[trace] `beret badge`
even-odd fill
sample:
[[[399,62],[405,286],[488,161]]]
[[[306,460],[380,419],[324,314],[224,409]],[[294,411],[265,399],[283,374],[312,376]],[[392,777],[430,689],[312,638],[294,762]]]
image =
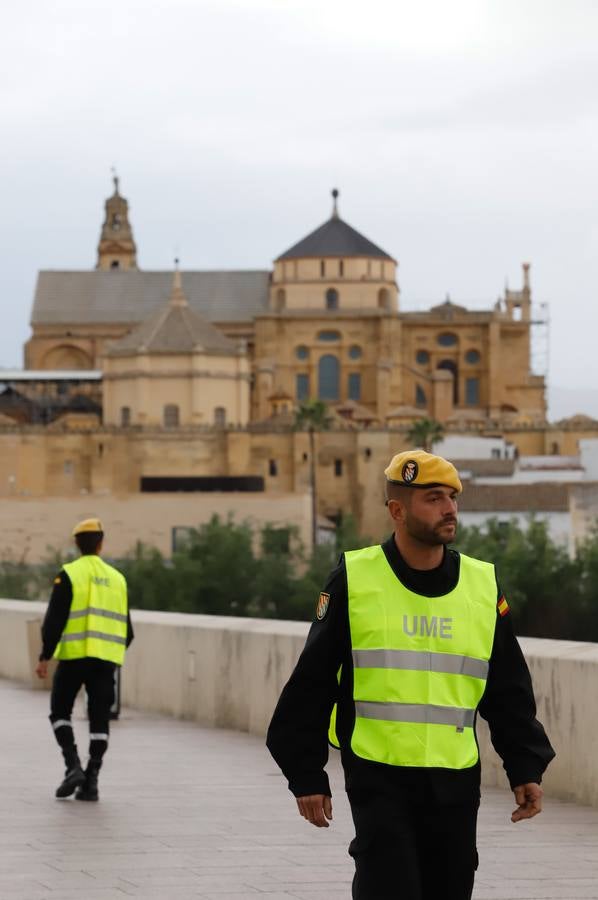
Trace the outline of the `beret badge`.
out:
[[[404,482],[410,485],[417,477],[419,469],[417,462],[414,460],[408,460],[404,465],[401,472],[401,476]]]

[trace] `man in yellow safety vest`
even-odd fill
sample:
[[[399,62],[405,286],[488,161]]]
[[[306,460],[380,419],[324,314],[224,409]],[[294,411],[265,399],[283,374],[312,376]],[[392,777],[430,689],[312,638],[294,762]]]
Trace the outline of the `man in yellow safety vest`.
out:
[[[76,561],[65,564],[55,579],[47,611],[42,626],[42,649],[36,669],[39,678],[47,677],[48,661],[54,656],[58,661],[52,687],[50,720],[57,741],[62,751],[66,767],[65,777],[55,792],[56,798],[66,798],[74,793],[77,800],[98,801],[98,774],[108,745],[110,713],[114,700],[115,669],[123,664],[126,649],[134,637],[128,608],[127,585],[123,575],[100,558],[105,531],[99,519],[91,518],[78,523],[72,533],[80,554]],[[89,724],[89,759],[86,769],[82,768],[75,741],[71,718],[75,697],[84,684],[87,693]]]
[[[512,627],[509,608],[497,582],[494,566],[448,548],[457,532],[457,497],[463,488],[454,465],[438,456],[419,450],[396,454],[386,469],[386,501],[394,532],[383,544],[343,554],[318,599],[315,618],[298,663],[282,693],[268,731],[267,745],[286,777],[301,815],[315,826],[327,828],[332,817],[331,791],[325,768],[329,741],[340,748],[356,835],[348,849],[355,862],[353,900],[470,900],[477,866],[476,825],[480,794],[480,764],[474,724],[478,712],[488,721],[495,750],[500,754],[517,804],[511,821],[531,818],[542,810],[541,776],[555,752],[537,718],[530,675]]]

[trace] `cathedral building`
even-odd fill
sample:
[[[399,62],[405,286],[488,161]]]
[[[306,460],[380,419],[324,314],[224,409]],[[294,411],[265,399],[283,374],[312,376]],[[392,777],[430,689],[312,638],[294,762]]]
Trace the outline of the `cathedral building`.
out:
[[[400,424],[428,415],[442,422],[543,422],[546,413],[544,380],[530,371],[531,295],[528,264],[524,264],[522,290],[509,292],[488,311],[469,310],[448,300],[424,312],[401,312],[396,259],[339,217],[337,191],[333,192],[333,213],[327,221],[276,258],[271,271],[193,271],[180,273],[180,286],[188,319],[200,317],[203,329],[227,339],[232,352],[246,355],[249,397],[236,405],[225,402],[226,421],[241,424],[263,421],[276,413],[282,396],[292,405],[317,397],[339,409],[341,415],[359,415],[379,425]],[[115,178],[114,193],[106,202],[95,271],[40,272],[31,316],[32,336],[25,347],[25,366],[30,369],[102,369],[109,385],[128,346],[127,335],[149,332],[168,304],[172,273],[140,270],[127,203]],[[141,408],[137,399],[135,422],[155,421],[155,415]],[[138,351],[136,372],[129,368],[128,382],[149,377],[140,370],[142,355]],[[189,423],[209,423],[210,415],[190,413]],[[210,419],[223,415],[216,397]],[[115,413],[110,402],[106,421],[113,422]],[[159,368],[156,355],[145,366]],[[201,362],[207,372],[215,356]]]

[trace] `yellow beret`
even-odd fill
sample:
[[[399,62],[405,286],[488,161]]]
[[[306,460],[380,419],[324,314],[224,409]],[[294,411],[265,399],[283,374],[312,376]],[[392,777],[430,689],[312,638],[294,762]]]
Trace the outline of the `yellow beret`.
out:
[[[72,532],[72,537],[82,533],[95,532],[103,532],[103,527],[101,521],[97,518],[89,518],[78,523],[74,528]]]
[[[388,482],[405,486],[420,487],[429,487],[435,485],[444,485],[454,489],[460,493],[462,489],[462,485],[455,467],[452,463],[441,457],[422,450],[408,450],[395,455],[384,473]]]

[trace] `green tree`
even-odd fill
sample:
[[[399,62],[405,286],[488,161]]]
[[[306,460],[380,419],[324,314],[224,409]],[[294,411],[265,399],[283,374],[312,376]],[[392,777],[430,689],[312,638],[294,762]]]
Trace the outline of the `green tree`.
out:
[[[157,548],[137,542],[131,553],[126,558],[114,563],[127,579],[129,603],[132,608],[156,610],[175,610],[179,609],[172,573],[172,569]]]
[[[295,412],[295,429],[301,431],[307,430],[309,437],[309,451],[311,504],[311,529],[312,547],[316,547],[317,539],[317,496],[316,473],[316,448],[315,433],[330,429],[332,418],[329,414],[326,404],[320,400],[309,400],[299,405]]]
[[[230,516],[225,522],[215,514],[209,522],[192,531],[183,550],[173,555],[173,577],[176,588],[177,608],[193,612],[226,615],[247,615],[254,595],[258,566],[253,550],[252,530],[248,523],[236,524]]]
[[[19,559],[15,559],[11,556],[5,555],[0,560],[0,596],[7,599],[32,599],[33,591],[34,572],[33,567],[27,564],[23,558]]]
[[[434,444],[442,440],[444,433],[444,428],[438,421],[425,417],[413,422],[407,433],[407,439],[416,447],[420,447],[426,451],[431,452]]]
[[[514,520],[506,524],[491,518],[483,527],[460,528],[457,540],[459,550],[473,556],[495,563],[499,582],[511,607],[516,630],[521,635],[570,639],[582,639],[578,612],[581,600],[579,587],[583,577],[583,561],[578,557],[571,560],[566,548],[551,541],[546,522],[530,517],[525,530]]]

